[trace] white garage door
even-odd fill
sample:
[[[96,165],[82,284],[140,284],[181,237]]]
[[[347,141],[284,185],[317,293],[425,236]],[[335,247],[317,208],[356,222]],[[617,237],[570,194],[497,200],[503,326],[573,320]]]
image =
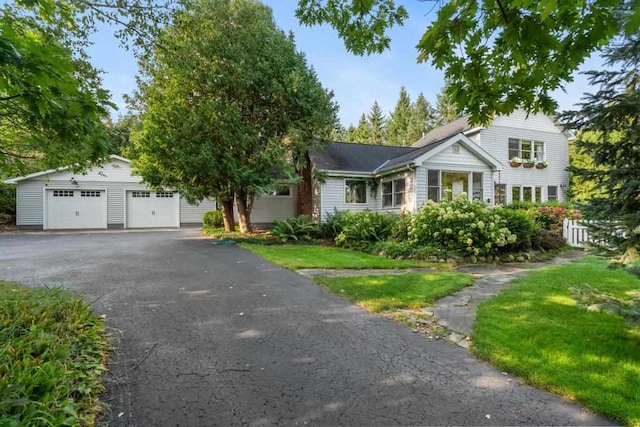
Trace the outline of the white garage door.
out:
[[[47,190],[47,207],[46,209],[47,229],[107,229],[107,203],[106,192],[103,190],[76,190]]]
[[[171,227],[179,227],[179,199],[178,195],[172,192],[132,191],[127,191],[127,228]]]

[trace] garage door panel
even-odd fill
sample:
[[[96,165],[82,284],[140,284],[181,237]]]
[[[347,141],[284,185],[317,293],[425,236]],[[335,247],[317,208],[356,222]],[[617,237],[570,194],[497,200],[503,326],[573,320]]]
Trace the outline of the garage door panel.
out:
[[[139,191],[127,191],[127,228],[179,227],[179,200],[178,195],[172,192]]]
[[[47,229],[86,229],[107,228],[107,213],[106,192],[103,190],[47,190],[47,205],[46,209]]]

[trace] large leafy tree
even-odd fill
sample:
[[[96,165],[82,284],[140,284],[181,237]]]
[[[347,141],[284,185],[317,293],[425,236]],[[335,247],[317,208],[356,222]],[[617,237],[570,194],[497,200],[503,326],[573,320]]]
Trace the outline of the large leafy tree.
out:
[[[472,122],[485,124],[496,114],[509,114],[521,105],[532,111],[553,112],[557,106],[550,93],[570,81],[572,73],[590,54],[609,43],[612,38],[625,30],[628,35],[640,27],[640,3],[636,0],[546,1],[498,0],[448,0],[441,3],[434,21],[428,27],[418,44],[418,62],[430,61],[436,68],[445,70],[445,75],[452,81],[448,93],[460,110],[470,114]],[[409,16],[406,8],[392,0],[298,0],[297,15],[302,22],[310,25],[327,23],[335,28],[349,50],[357,54],[382,52],[390,46],[387,30],[404,22]],[[426,3],[425,8],[434,7]]]
[[[438,126],[445,125],[455,120],[461,116],[457,107],[450,93],[451,82],[447,80],[441,91],[436,96],[436,116],[437,114],[436,122]]]
[[[563,114],[563,118],[573,129],[580,130],[576,144],[576,148],[594,160],[587,165],[573,164],[570,170],[575,176],[594,183],[597,194],[589,200],[585,207],[586,218],[596,220],[590,225],[597,241],[606,243],[607,247],[615,253],[624,254],[622,262],[637,259],[640,246],[640,92],[640,37],[637,33],[604,50],[604,56],[611,69],[590,72],[590,83],[600,89],[596,93],[584,95],[580,110]]]
[[[17,0],[4,3],[0,9],[0,173],[6,175],[26,172],[30,169],[66,165],[82,168],[92,161],[99,161],[109,150],[109,137],[103,122],[108,119],[109,93],[102,89],[100,74],[90,63],[85,50],[97,22],[111,22],[119,25],[118,34],[123,42],[129,41],[133,45],[144,45],[147,36],[156,26],[164,8],[159,2],[144,2],[140,0],[115,1],[107,0],[98,1],[72,0],[65,2],[54,0]]]
[[[133,165],[151,186],[177,188],[188,200],[195,201],[207,196],[215,198],[222,206],[226,230],[232,230],[234,225],[233,202],[235,198],[242,232],[251,231],[250,215],[254,197],[276,184],[278,180],[295,175],[295,171],[309,165],[305,153],[321,130],[327,136],[335,122],[336,107],[332,101],[332,94],[324,90],[301,54],[296,51],[294,41],[277,28],[269,8],[254,0],[194,0],[187,2],[172,22],[158,37],[158,48],[140,61],[142,73],[135,103],[141,110],[141,130],[133,135],[138,158]]]
[[[386,134],[386,118],[380,106],[377,101],[375,101],[367,117],[369,122],[370,128],[370,143],[377,144],[382,144],[385,142]]]
[[[408,130],[409,128],[412,112],[412,106],[410,96],[403,85],[400,90],[399,97],[394,110],[391,113],[387,125],[387,138],[388,144],[400,146],[413,144],[414,141],[409,140]]]

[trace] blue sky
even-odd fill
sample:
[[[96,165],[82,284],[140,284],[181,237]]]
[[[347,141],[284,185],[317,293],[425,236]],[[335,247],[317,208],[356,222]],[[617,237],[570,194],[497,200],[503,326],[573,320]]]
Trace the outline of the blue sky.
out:
[[[309,64],[314,67],[324,87],[333,91],[340,108],[339,116],[343,125],[356,124],[361,113],[369,111],[374,101],[378,101],[385,113],[393,110],[401,86],[405,86],[413,100],[421,91],[435,107],[436,96],[443,84],[443,72],[432,67],[428,64],[418,64],[416,60],[417,52],[415,47],[430,21],[435,17],[433,3],[414,0],[405,1],[411,17],[403,26],[389,32],[392,39],[391,49],[379,55],[359,57],[348,52],[334,30],[328,26],[306,27],[299,24],[295,16],[296,0],[264,0],[273,10],[276,23],[283,31],[295,33],[297,48],[306,54]],[[102,26],[94,38],[95,44],[89,49],[94,65],[104,71],[104,87],[112,93],[112,99],[119,107],[119,111],[114,113],[114,117],[127,111],[122,98],[122,94],[131,93],[135,88],[136,62],[131,53],[124,50],[113,36],[113,28]],[[567,109],[580,99],[584,92],[591,91],[584,77],[575,72],[575,81],[566,87],[566,93],[558,91],[554,94],[562,109]],[[599,58],[593,58],[586,61],[581,70],[595,69],[601,67]]]

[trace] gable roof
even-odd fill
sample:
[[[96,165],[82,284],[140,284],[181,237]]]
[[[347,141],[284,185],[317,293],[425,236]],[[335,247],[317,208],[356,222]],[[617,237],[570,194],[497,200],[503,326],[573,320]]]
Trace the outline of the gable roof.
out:
[[[412,147],[422,147],[441,141],[461,132],[466,135],[472,131],[481,129],[478,127],[474,127],[469,124],[469,116],[464,116],[456,120],[443,126],[438,127],[432,130],[412,145]]]
[[[384,163],[393,158],[416,150],[412,147],[403,147],[352,143],[334,142],[321,151],[312,150],[310,153],[311,159],[319,170],[343,171],[369,173],[373,172]]]
[[[71,166],[66,166],[64,167],[37,172],[27,175],[20,177],[16,177],[5,180],[3,183],[8,184],[15,184],[19,182],[34,178],[43,176],[67,170],[71,168]],[[111,160],[117,160],[128,163],[132,163],[129,159],[116,155],[110,155],[108,159]]]

